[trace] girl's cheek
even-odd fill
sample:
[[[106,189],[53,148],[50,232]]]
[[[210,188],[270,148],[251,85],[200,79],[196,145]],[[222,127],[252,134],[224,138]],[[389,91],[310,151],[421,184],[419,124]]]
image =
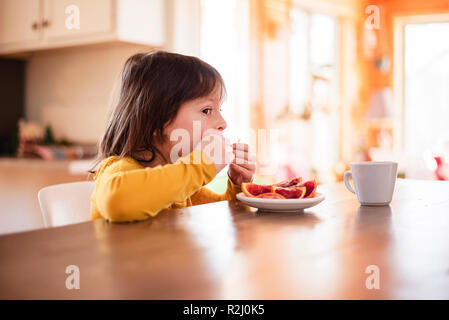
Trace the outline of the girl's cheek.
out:
[[[216,126],[216,122],[211,120],[210,121],[204,122],[202,123],[201,130],[202,128],[201,136],[203,137],[212,133],[216,133],[219,131]]]

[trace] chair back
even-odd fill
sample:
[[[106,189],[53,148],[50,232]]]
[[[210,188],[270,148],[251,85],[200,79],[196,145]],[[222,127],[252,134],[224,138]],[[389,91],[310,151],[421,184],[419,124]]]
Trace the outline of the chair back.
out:
[[[44,222],[45,227],[52,227],[88,221],[90,217],[90,198],[95,186],[95,182],[91,181],[84,181],[82,182],[77,182],[54,185],[43,188],[38,192],[38,198]]]

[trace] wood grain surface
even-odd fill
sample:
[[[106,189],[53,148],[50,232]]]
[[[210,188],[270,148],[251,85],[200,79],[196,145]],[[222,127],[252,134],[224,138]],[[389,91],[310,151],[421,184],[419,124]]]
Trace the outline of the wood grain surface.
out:
[[[301,213],[261,213],[236,201],[215,203],[162,212],[155,218],[142,222],[119,224],[99,220],[62,227],[0,236],[0,299],[263,299],[449,299],[449,182],[406,180],[398,179],[392,205],[384,207],[361,207],[351,193],[341,184],[319,186],[318,191],[326,194],[326,201]],[[80,289],[67,290],[65,268],[70,265],[77,265],[80,271]],[[370,265],[379,269],[379,289],[368,289],[365,282],[372,274],[365,272]]]

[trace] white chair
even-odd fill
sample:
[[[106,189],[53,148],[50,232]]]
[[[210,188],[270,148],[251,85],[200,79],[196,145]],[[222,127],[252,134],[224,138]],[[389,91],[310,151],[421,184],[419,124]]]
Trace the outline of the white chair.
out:
[[[54,185],[43,188],[38,192],[38,198],[44,222],[45,228],[59,226],[87,221],[90,217],[90,198],[95,186],[95,182],[91,181],[86,181],[84,182],[77,182]]]

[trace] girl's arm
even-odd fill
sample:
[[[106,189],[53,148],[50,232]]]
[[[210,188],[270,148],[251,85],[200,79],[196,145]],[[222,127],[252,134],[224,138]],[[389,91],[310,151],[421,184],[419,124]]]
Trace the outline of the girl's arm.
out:
[[[217,172],[213,162],[201,151],[197,150],[192,152],[187,156],[179,159],[173,164],[151,168],[138,169],[108,174],[104,172],[96,188],[96,204],[103,217],[108,220],[120,222],[146,219],[151,216],[155,216],[161,210],[167,208],[174,202],[182,202],[214,178]]]
[[[204,204],[207,203],[226,200],[232,200],[236,199],[236,194],[240,193],[241,189],[240,185],[234,184],[228,176],[227,183],[227,191],[223,194],[219,194],[211,190],[206,187],[203,187],[191,197],[192,205]]]

